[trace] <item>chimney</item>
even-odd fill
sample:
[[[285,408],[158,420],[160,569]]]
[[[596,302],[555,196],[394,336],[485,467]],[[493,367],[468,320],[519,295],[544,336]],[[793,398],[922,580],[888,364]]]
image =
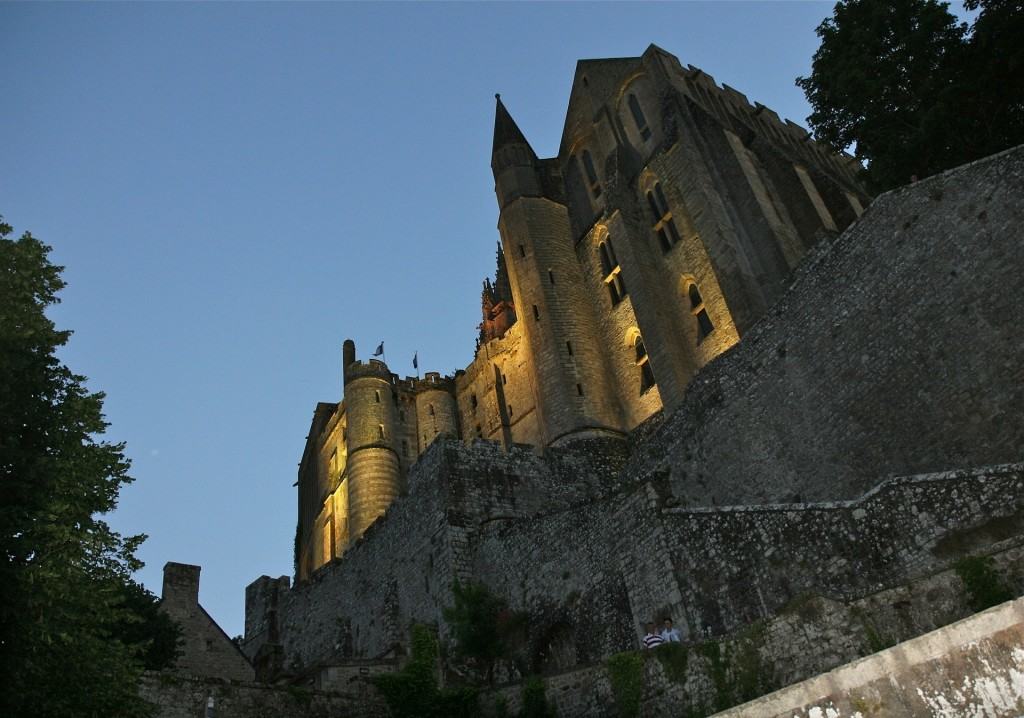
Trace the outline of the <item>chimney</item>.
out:
[[[200,573],[201,566],[169,562],[164,565],[163,577],[162,600],[166,603],[186,607],[198,605]]]

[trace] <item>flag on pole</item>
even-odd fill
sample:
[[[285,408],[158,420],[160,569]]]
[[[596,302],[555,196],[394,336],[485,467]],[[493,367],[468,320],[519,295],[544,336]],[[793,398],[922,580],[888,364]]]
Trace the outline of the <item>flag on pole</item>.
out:
[[[383,355],[384,351],[384,344],[382,340],[378,346],[375,351],[373,355],[374,357]]]
[[[414,355],[412,362],[414,369],[418,369],[418,350]]]

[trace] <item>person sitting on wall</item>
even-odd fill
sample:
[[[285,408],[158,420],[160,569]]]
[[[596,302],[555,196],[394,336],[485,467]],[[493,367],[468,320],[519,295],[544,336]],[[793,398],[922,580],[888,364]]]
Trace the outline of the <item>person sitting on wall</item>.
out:
[[[663,629],[660,634],[661,639],[666,643],[675,642],[681,642],[681,635],[678,629],[674,628],[672,618],[665,616],[663,623]]]
[[[642,641],[644,649],[652,649],[664,643],[662,636],[655,632],[655,625],[652,621],[645,624],[645,630],[646,634]]]

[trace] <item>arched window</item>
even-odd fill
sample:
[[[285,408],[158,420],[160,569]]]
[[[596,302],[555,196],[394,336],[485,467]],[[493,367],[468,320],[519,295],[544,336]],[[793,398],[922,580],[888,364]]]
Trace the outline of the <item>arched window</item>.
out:
[[[688,295],[691,311],[695,317],[698,325],[698,343],[711,333],[715,328],[706,310],[702,297],[696,284],[691,282],[688,291]]]
[[[588,150],[584,150],[582,154],[582,162],[590,190],[595,200],[601,195],[602,191],[598,178],[591,154]]]
[[[631,93],[628,98],[628,103],[635,125],[643,140],[649,139],[651,135],[651,131],[638,100],[635,95]]]
[[[600,242],[598,246],[603,275],[603,280],[608,288],[612,306],[616,305],[628,294],[621,273],[621,268],[615,255],[610,237],[606,241]]]
[[[657,234],[661,248],[664,252],[668,252],[674,245],[680,241],[680,236],[675,226],[672,214],[662,189],[660,183],[655,183],[654,187],[645,194],[651,211],[653,222],[652,230]]]
[[[637,335],[634,340],[633,345],[635,353],[635,361],[640,373],[640,395],[644,394],[656,383],[645,346],[641,336]]]
[[[375,391],[375,399],[376,403],[380,403],[381,400],[379,391]]]

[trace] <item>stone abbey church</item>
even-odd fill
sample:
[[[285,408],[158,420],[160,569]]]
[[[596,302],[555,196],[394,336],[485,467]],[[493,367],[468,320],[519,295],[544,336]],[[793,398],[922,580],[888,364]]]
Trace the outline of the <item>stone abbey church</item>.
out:
[[[484,282],[479,339],[471,363],[453,376],[398,377],[377,359],[359,360],[351,340],[343,348],[344,397],[317,405],[299,469],[295,576],[259,577],[246,588],[245,635],[235,649],[197,604],[199,567],[168,565],[164,603],[186,626],[187,647],[178,667],[192,682],[151,682],[163,718],[197,715],[215,703],[218,716],[385,716],[388,710],[371,677],[401,670],[409,659],[413,626],[427,626],[439,639],[437,679],[448,686],[481,678],[481,665],[460,657],[446,616],[455,583],[481,585],[521,619],[478,698],[482,715],[517,714],[526,676],[538,675],[559,716],[701,716],[771,694],[723,716],[1012,715],[1024,699],[1024,600],[1024,570],[1024,305],[1018,292],[1024,270],[1024,148],[1016,148],[871,199],[857,182],[857,164],[813,142],[806,131],[653,45],[639,57],[578,62],[557,157],[540,158],[497,97],[492,157],[501,241],[495,277]],[[679,651],[639,651],[645,623],[671,616],[681,635]]]
[[[784,293],[792,270],[819,238],[835,235],[858,217],[869,200],[855,179],[856,165],[849,157],[835,156],[763,105],[751,106],[744,96],[653,46],[642,57],[579,62],[557,157],[539,159],[498,96],[491,158],[501,237],[496,279],[484,284],[479,342],[474,360],[454,377],[398,378],[380,361],[357,362],[354,343],[344,343],[344,400],[317,405],[299,473],[298,579],[345,553],[402,492],[409,468],[439,436],[529,445],[539,450],[593,437],[621,439],[656,413],[676,409],[699,369],[735,344]]]

